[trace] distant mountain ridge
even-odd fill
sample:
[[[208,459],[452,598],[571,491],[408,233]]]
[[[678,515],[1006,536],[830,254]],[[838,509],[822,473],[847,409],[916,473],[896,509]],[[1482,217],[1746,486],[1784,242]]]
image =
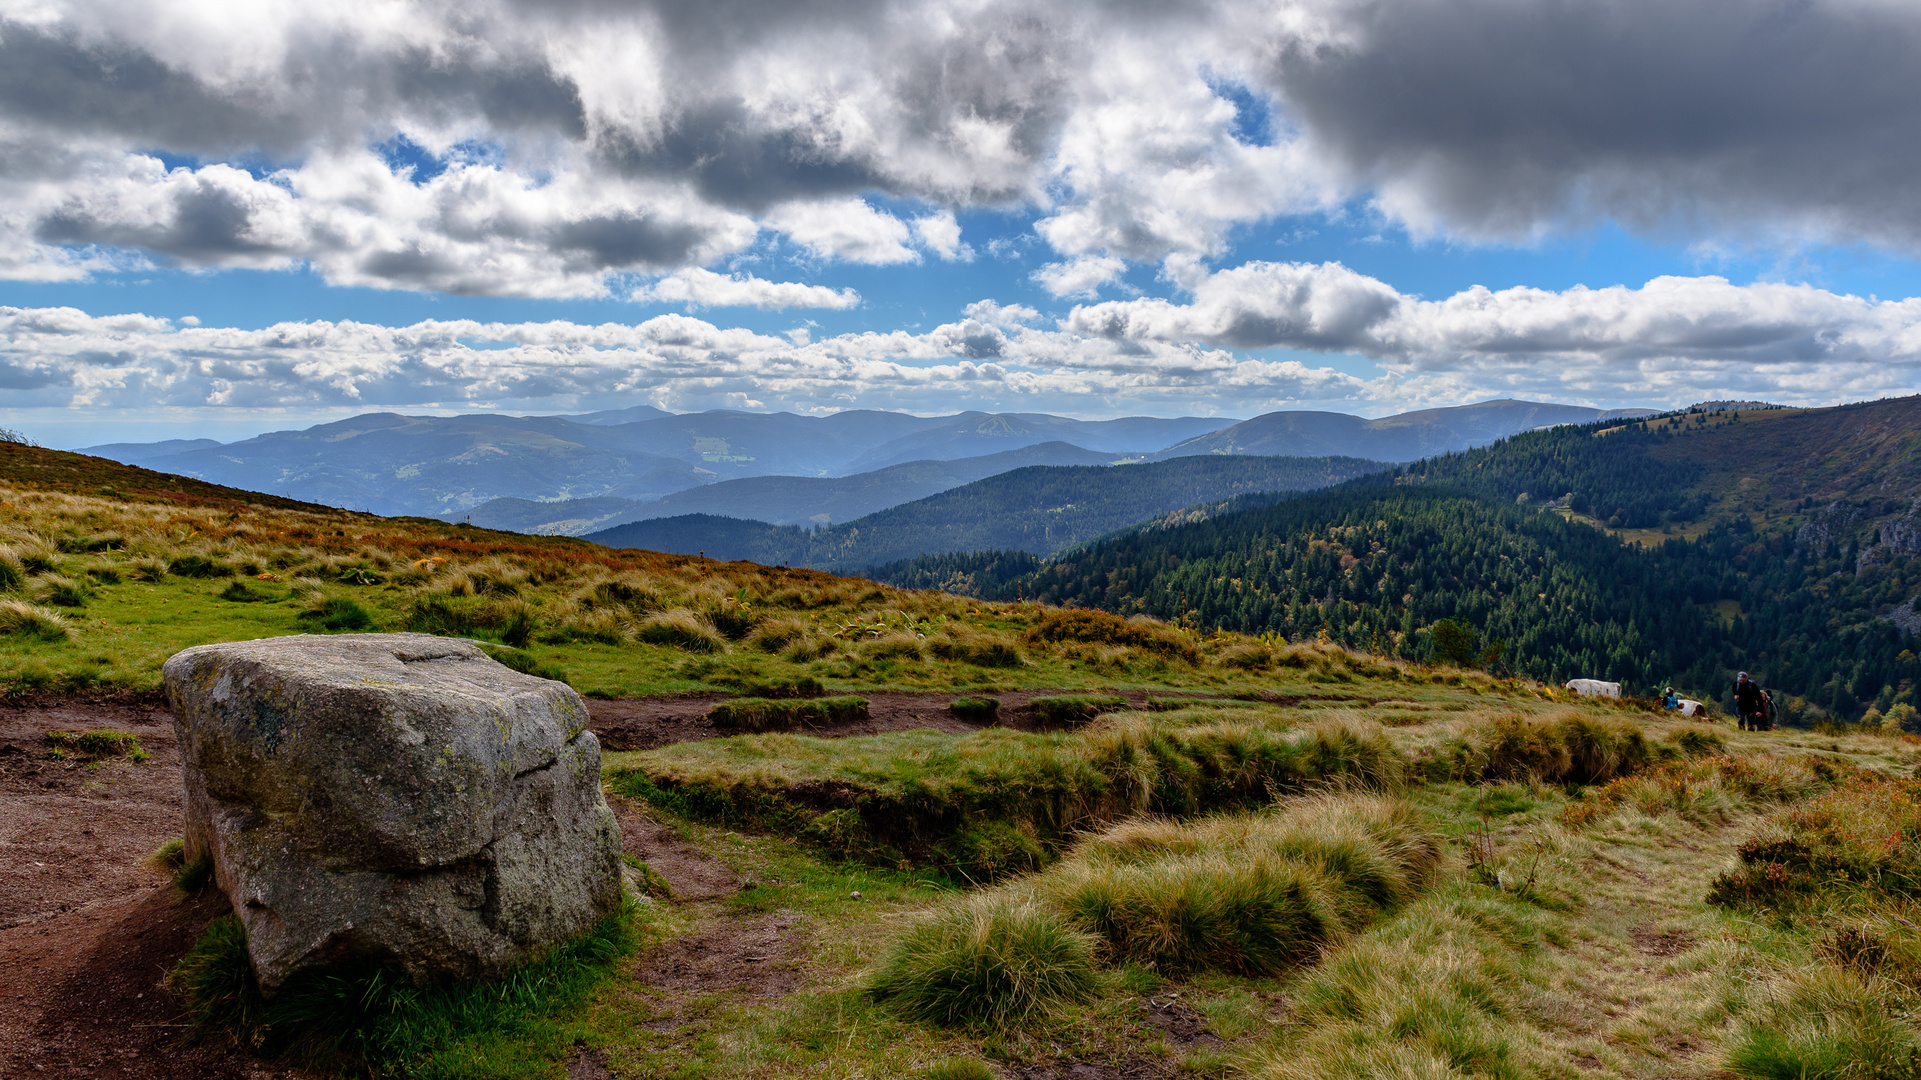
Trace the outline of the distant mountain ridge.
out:
[[[1258,492],[1299,491],[1327,487],[1384,469],[1384,464],[1351,458],[1288,458],[1233,456],[1190,456],[1163,462],[1106,466],[1035,466],[1002,473],[829,528],[814,530],[701,514],[638,521],[587,535],[586,539],[607,545],[847,571],[943,552],[1006,549],[1044,555],[1183,507]]]
[[[1655,409],[1602,410],[1585,407],[1510,400],[1495,400],[1464,406],[1422,410],[1371,420],[1340,413],[1304,411],[1268,413],[1176,444],[1153,455],[1158,460],[1197,454],[1245,454],[1299,456],[1348,454],[1386,462],[1406,462],[1488,444],[1519,433],[1543,427],[1655,415]]]
[[[578,535],[631,522],[689,514],[703,514],[784,525],[825,525],[851,520],[1003,472],[1032,465],[1107,465],[1115,455],[1087,450],[1059,441],[988,455],[944,461],[916,461],[845,477],[766,476],[727,480],[670,494],[649,502],[606,497],[542,502],[523,499],[496,499],[452,517],[488,528],[552,535]]]
[[[1096,454],[1159,460],[1191,455],[1342,456],[1394,462],[1469,448],[1540,426],[1643,413],[1515,401],[1494,401],[1369,420],[1337,413],[1277,412],[1254,418],[1142,417],[1089,421],[1036,413],[959,413],[934,417],[855,409],[819,416],[722,410],[676,416],[645,405],[570,416],[467,415],[443,417],[372,413],[296,431],[277,431],[225,445],[199,440],[92,447],[86,452],[225,485],[377,513],[457,517],[500,498],[534,503],[594,499],[648,502],[712,484],[754,477],[840,478],[916,462],[954,461],[1058,443]],[[557,516],[509,502],[487,513],[537,529],[586,529],[617,519],[627,511],[616,502],[564,508]],[[794,522],[870,510],[872,501],[843,502],[844,488],[818,487],[819,508],[792,502],[805,485],[777,484],[767,490],[781,507],[755,515]],[[730,492],[709,502],[691,501],[679,509],[737,513],[740,504]],[[906,483],[897,496],[909,500],[927,489]]]

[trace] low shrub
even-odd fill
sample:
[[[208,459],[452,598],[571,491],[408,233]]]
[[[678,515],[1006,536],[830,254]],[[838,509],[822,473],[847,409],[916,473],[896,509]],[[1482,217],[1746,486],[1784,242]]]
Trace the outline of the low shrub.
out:
[[[1921,781],[1856,773],[1824,791],[1804,798],[1773,828],[1745,839],[1738,850],[1739,865],[1716,880],[1707,899],[1726,907],[1775,907],[1823,894],[1844,899],[1865,895],[1877,898],[1921,898]]]
[[[981,697],[963,697],[950,702],[947,707],[949,712],[958,719],[973,723],[992,723],[997,719],[1000,702],[996,699]]]
[[[1036,697],[1029,700],[1028,706],[1042,723],[1057,726],[1076,726],[1089,723],[1102,713],[1127,707],[1127,699],[1118,695],[1084,694]]]
[[[0,635],[52,642],[72,640],[74,632],[65,617],[54,611],[14,599],[0,599]]]
[[[870,994],[912,1017],[944,1024],[997,1027],[1019,1021],[1064,1003],[1086,1000],[1103,984],[1093,938],[1070,927],[1059,915],[1032,902],[1003,894],[973,895],[949,905],[901,935],[866,983]]]
[[[743,697],[717,703],[707,715],[717,727],[749,733],[799,730],[867,719],[869,702],[862,697],[844,696],[813,699]]]
[[[1074,642],[1127,646],[1152,651],[1167,657],[1193,662],[1199,659],[1199,649],[1179,631],[1154,621],[1142,619],[1131,620],[1103,611],[1084,609],[1049,610],[1025,636],[1030,644]]]
[[[190,554],[173,558],[167,565],[168,572],[176,576],[190,578],[221,578],[234,576],[235,570],[231,566],[202,555]]]
[[[1759,804],[1787,802],[1809,798],[1845,777],[1868,774],[1856,767],[1818,758],[1763,755],[1716,755],[1666,762],[1636,775],[1619,778],[1588,793],[1561,811],[1561,823],[1579,828],[1625,808],[1650,816],[1668,814],[1703,823],[1725,822]]]

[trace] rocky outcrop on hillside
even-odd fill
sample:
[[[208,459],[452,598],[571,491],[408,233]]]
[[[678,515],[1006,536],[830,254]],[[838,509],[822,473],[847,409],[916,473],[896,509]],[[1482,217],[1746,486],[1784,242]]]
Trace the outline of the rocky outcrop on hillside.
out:
[[[270,994],[303,969],[367,963],[396,967],[420,982],[494,977],[590,927],[621,903],[620,832],[599,788],[600,752],[584,704],[570,686],[510,671],[474,645],[423,634],[288,637],[195,647],[171,657],[164,668],[184,765],[188,858],[207,858],[247,932],[248,948],[261,988]]]

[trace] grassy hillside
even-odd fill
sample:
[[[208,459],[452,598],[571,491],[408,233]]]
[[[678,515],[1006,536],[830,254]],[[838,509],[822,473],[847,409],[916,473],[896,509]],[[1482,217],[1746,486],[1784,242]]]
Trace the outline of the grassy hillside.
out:
[[[0,692],[157,688],[165,657],[202,642],[309,632],[413,630],[493,640],[516,665],[559,674],[587,693],[610,696],[698,689],[734,689],[814,678],[833,688],[994,686],[1160,685],[1170,678],[1245,684],[1245,672],[1197,659],[1170,666],[1164,654],[1121,648],[1096,662],[1083,657],[1083,643],[1026,638],[1041,614],[1035,606],[987,604],[938,593],[906,591],[810,571],[612,548],[573,539],[501,533],[429,519],[375,517],[244,492],[69,453],[0,442]]]
[[[303,999],[249,997],[231,922],[215,922],[172,986],[196,1021],[300,1073],[489,1080],[568,1076],[989,1078],[1122,1077],[1312,1080],[1726,1076],[1755,1080],[1910,1076],[1921,1051],[1921,958],[1912,929],[1921,882],[1921,740],[1890,728],[1750,734],[1455,666],[1367,653],[1299,632],[1291,642],[1080,611],[893,589],[872,582],[310,507],[35,448],[0,446],[1,683],[11,693],[154,687],[160,659],[190,643],[267,634],[407,627],[480,636],[505,660],[605,693],[764,688],[814,677],[832,689],[991,694],[1015,687],[1076,689],[1041,728],[924,726],[835,739],[778,731],[606,754],[602,783],[621,816],[633,903],[593,935],[493,987],[424,988],[348,972]],[[1360,616],[1399,589],[1415,605],[1466,582],[1518,617],[1527,590],[1548,593],[1550,628],[1576,648],[1612,649],[1636,639],[1583,639],[1584,625],[1618,623],[1649,637],[1710,633],[1685,606],[1664,614],[1640,551],[1579,523],[1456,490],[1322,492],[1109,542],[1180,539],[1074,581],[1122,592],[1191,572],[1190,604],[1259,595],[1219,560],[1257,558],[1297,603]],[[45,768],[72,767],[70,738],[40,751]],[[156,765],[93,760],[86,776]],[[1603,569],[1647,596],[1610,593]]]
[[[1110,467],[1033,467],[1014,470],[825,529],[807,530],[698,515],[634,523],[588,535],[590,540],[618,547],[638,547],[854,571],[930,553],[1008,548],[1045,554],[1188,505],[1246,492],[1303,490],[1328,486],[1381,469],[1379,463],[1350,458],[1201,457]]]

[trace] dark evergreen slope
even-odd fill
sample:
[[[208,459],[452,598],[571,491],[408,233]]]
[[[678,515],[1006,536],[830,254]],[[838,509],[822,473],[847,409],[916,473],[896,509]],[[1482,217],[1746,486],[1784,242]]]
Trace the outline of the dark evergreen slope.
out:
[[[1026,597],[1287,637],[1326,635],[1345,643],[1412,657],[1427,655],[1433,623],[1454,616],[1507,643],[1503,666],[1553,681],[1581,675],[1621,680],[1644,690],[1669,682],[1718,698],[1736,669],[1748,669],[1795,699],[1800,713],[1858,719],[1867,708],[1917,703],[1913,634],[1921,625],[1921,398],[1829,409],[1682,415],[1649,421],[1543,431],[1356,481],[1343,490],[1298,497],[1250,496],[1201,508],[1066,553],[1032,571],[996,553],[905,563],[876,572],[890,581],[941,584],[990,598]]]
[[[1045,554],[1194,503],[1212,501],[1243,492],[1302,490],[1329,486],[1381,468],[1378,463],[1342,458],[1307,459],[1206,456],[1143,465],[1067,467],[1038,466],[1010,471],[830,528],[809,531],[698,514],[638,522],[590,534],[587,538],[603,544],[684,553],[705,552],[712,557],[854,570],[931,553],[1002,548]]]

